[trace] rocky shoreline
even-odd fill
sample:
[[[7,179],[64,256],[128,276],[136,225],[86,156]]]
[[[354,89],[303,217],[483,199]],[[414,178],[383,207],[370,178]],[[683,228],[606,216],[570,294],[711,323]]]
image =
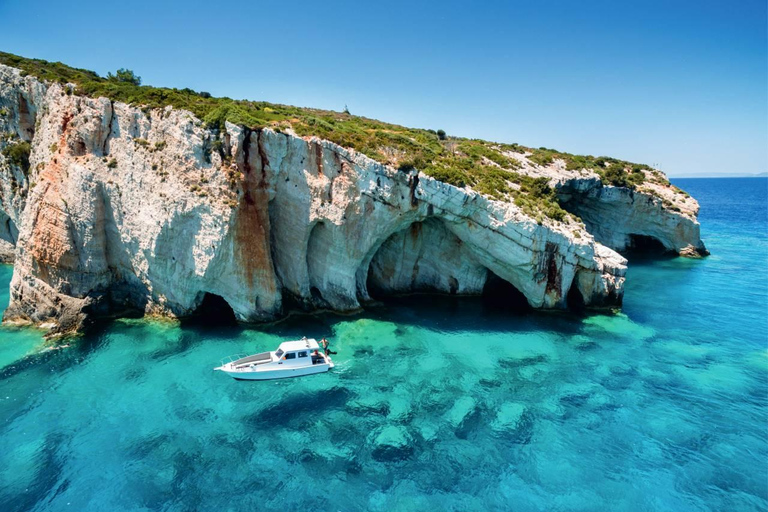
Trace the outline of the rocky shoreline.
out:
[[[588,307],[618,307],[621,303],[627,262],[618,252],[649,239],[667,251],[690,256],[706,254],[696,219],[698,205],[694,199],[651,181],[636,190],[604,185],[594,172],[567,170],[560,160],[543,167],[516,153],[523,175],[547,178],[564,208],[573,214],[562,220],[534,218],[511,201],[495,199],[470,189],[443,183],[415,169],[396,169],[326,140],[298,135],[291,130],[251,129],[226,122],[223,130],[213,131],[191,113],[175,108],[147,109],[105,99],[79,96],[67,85],[43,82],[0,64],[0,151],[0,258],[14,263],[11,300],[3,321],[49,326],[54,334],[78,331],[88,317],[109,315],[127,309],[176,318],[194,314],[208,296],[223,299],[240,322],[274,321],[291,307],[353,311],[380,294],[427,292],[480,295],[490,280],[507,282],[535,308],[566,309],[569,293]],[[7,149],[28,144],[27,162]]]

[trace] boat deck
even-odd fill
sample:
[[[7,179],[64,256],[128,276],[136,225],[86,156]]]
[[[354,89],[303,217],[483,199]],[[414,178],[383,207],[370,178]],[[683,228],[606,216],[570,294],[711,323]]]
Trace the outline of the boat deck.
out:
[[[246,364],[250,364],[255,363],[271,361],[271,352],[263,352],[257,354],[239,359],[232,362],[232,366],[234,367]]]

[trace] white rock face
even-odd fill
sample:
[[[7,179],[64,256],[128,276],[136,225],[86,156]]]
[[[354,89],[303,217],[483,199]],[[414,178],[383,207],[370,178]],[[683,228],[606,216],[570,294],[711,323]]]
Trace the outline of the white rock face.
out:
[[[413,223],[406,229],[395,234],[384,242],[372,261],[370,269],[370,283],[379,293],[390,294],[413,292],[438,292],[456,294],[480,294],[488,278],[488,269],[479,263],[469,247],[450,231],[444,222],[433,217],[421,222]]]
[[[668,190],[657,187],[658,191],[653,195],[624,188],[592,184],[586,187],[581,184],[580,190],[574,192],[571,183],[567,183],[559,190],[570,195],[570,200],[564,203],[566,209],[578,215],[584,222],[590,233],[600,242],[616,250],[621,251],[632,248],[638,241],[638,236],[656,239],[667,251],[681,253],[692,249],[697,253],[708,254],[700,237],[700,226],[696,219],[698,205],[693,199],[669,198],[678,202],[683,201],[689,209],[676,212],[665,207],[661,198]],[[651,184],[643,187],[655,187]]]
[[[14,259],[15,269],[5,321],[53,323],[58,331],[77,330],[88,315],[120,314],[124,308],[171,316],[192,315],[208,293],[224,298],[241,321],[264,321],[283,315],[289,307],[354,310],[377,294],[432,291],[456,294],[479,294],[492,274],[521,291],[533,308],[565,308],[569,291],[575,286],[586,306],[620,305],[627,262],[619,254],[599,243],[579,225],[545,221],[541,226],[510,203],[491,200],[471,191],[444,184],[420,173],[399,171],[326,141],[268,130],[251,131],[228,123],[222,135],[206,130],[192,114],[168,107],[146,113],[137,107],[69,94],[65,86],[42,84],[0,64],[0,107],[8,112],[0,121],[0,130],[14,135],[0,143],[0,148],[26,140],[31,143],[30,170],[24,170],[0,155],[0,255]],[[598,215],[613,222],[628,210],[627,201],[607,199],[595,192],[594,225],[599,228]],[[672,241],[667,220],[642,219],[638,210],[636,232]],[[617,241],[621,230],[597,231],[601,239]]]
[[[548,167],[537,166],[518,154],[510,152],[507,156],[516,158],[522,165],[521,173],[534,177],[546,177],[557,191],[564,208],[580,217],[597,241],[617,251],[622,251],[633,248],[637,236],[653,238],[667,250],[691,257],[709,254],[700,238],[700,226],[696,219],[699,209],[698,203],[688,195],[669,186],[663,186],[654,182],[653,172],[645,171],[646,181],[635,190],[601,184],[599,175],[590,170],[568,170],[562,160],[556,160]]]
[[[3,92],[0,101],[0,148],[4,147],[12,141],[21,143],[32,141],[38,109],[45,94],[45,87],[34,79],[20,77],[18,71],[4,66],[0,66],[0,87]],[[23,169],[16,165],[0,165],[0,262],[13,262],[15,247],[18,238],[18,227],[20,223],[20,215],[24,208],[27,191],[27,180]],[[0,155],[0,163],[6,159]]]

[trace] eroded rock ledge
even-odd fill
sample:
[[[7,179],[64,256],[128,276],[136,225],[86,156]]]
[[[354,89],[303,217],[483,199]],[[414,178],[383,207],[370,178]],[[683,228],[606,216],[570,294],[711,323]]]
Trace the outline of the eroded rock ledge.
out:
[[[592,175],[526,168],[531,174],[547,172],[565,204],[586,222],[534,221],[512,203],[492,200],[470,190],[447,185],[418,172],[401,172],[327,141],[264,129],[254,131],[228,123],[221,133],[209,131],[191,113],[170,108],[145,111],[125,104],[77,96],[58,84],[47,85],[0,64],[0,129],[8,135],[0,145],[30,143],[29,166],[0,155],[0,257],[15,260],[10,302],[3,321],[50,325],[56,333],[78,330],[89,315],[114,315],[128,309],[169,316],[192,315],[208,294],[224,298],[240,321],[267,321],[283,315],[289,306],[349,311],[372,299],[371,290],[378,294],[430,291],[454,294],[480,294],[489,279],[499,278],[515,286],[534,308],[565,308],[569,291],[588,307],[619,306],[622,298],[626,260],[618,254],[637,235],[654,237],[670,250],[703,249],[694,212],[673,212],[651,195],[604,186]]]

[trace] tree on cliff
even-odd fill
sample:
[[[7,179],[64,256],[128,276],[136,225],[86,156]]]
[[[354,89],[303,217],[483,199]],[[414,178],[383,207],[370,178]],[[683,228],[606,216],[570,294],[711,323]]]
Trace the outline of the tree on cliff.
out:
[[[137,86],[141,85],[141,77],[137,76],[132,70],[122,68],[118,69],[114,75],[110,71],[107,75],[107,79],[114,82],[128,83]]]

